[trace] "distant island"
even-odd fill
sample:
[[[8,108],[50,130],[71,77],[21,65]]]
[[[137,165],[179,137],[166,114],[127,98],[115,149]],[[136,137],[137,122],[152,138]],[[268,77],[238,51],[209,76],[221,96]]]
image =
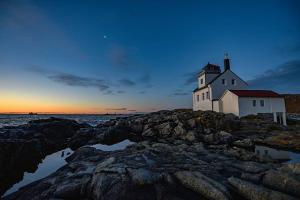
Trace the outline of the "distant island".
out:
[[[33,112],[29,112],[28,115],[37,115],[38,113]]]

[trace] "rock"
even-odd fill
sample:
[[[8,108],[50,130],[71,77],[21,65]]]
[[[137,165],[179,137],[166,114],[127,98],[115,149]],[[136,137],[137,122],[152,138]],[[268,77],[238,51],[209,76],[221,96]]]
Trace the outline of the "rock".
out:
[[[243,171],[243,172],[252,173],[256,174],[259,173],[263,172],[269,169],[270,167],[266,165],[261,164],[256,162],[249,161],[247,162],[239,162],[227,163],[230,165]]]
[[[254,144],[252,140],[250,139],[245,139],[241,140],[238,140],[233,142],[233,145],[241,148],[250,149],[254,148]]]
[[[85,145],[90,140],[94,138],[95,137],[95,133],[94,129],[90,128],[81,128],[76,132],[70,140],[69,145],[71,148],[72,149],[76,149],[80,147],[81,146]]]
[[[73,182],[63,185],[59,185],[59,186],[54,193],[54,197],[63,198],[71,198],[73,199],[78,198],[80,197],[81,187],[82,183],[78,182]]]
[[[182,139],[186,140],[190,142],[192,142],[196,140],[196,136],[197,134],[193,131],[188,131],[188,133],[186,135],[182,136]]]
[[[107,159],[97,165],[95,172],[98,173],[96,172],[101,172],[104,168],[111,164],[115,162],[116,159],[113,157],[111,157]]]
[[[173,132],[173,124],[169,122],[165,122],[165,123],[159,125],[154,128],[159,132],[159,133],[161,137],[165,137],[171,135]]]
[[[153,130],[155,129],[149,128],[147,129],[142,132],[142,136],[145,137],[154,137],[156,134],[157,133]]]
[[[103,159],[106,155],[106,153],[96,149],[92,147],[82,147],[78,149],[77,149],[74,153],[67,157],[66,160],[67,162],[76,161],[84,160],[85,158],[89,158],[97,155],[98,159],[101,158]],[[103,154],[102,156],[100,155]]]
[[[264,187],[257,185],[251,183],[234,177],[230,177],[228,180],[229,183],[232,187],[234,191],[235,191],[241,196],[246,199],[253,200],[267,200],[271,199],[282,200],[295,200],[297,199],[293,197],[276,191],[268,189]]]
[[[300,178],[299,176],[297,180],[297,177],[294,175],[291,176],[288,174],[280,171],[270,170],[266,172],[264,177],[263,178],[263,184],[268,187],[279,191],[294,195],[294,196],[299,197],[300,197]]]
[[[192,119],[187,120],[187,123],[190,128],[196,128],[197,124],[197,123],[196,119],[192,118]]]
[[[300,163],[296,163],[292,164],[284,164],[280,169],[281,171],[286,172],[292,174],[300,175]]]
[[[215,181],[203,175],[202,173],[198,172],[182,171],[180,171],[175,173],[175,177],[186,187],[196,192],[209,199],[216,200],[225,200],[230,198],[230,196],[226,188],[226,187]]]
[[[211,134],[203,136],[204,143],[205,142],[211,144],[213,144],[215,140],[214,139],[214,134]]]
[[[231,142],[232,140],[232,135],[230,133],[223,131],[219,131],[221,132],[216,133],[214,137],[215,137],[216,143],[221,144],[227,144]]]
[[[244,180],[246,180],[257,184],[260,183],[261,180],[263,175],[262,173],[256,174],[246,173],[242,173],[241,178]]]
[[[175,136],[182,136],[186,134],[186,130],[187,129],[183,128],[183,124],[181,123],[180,123],[174,128],[174,132]]]
[[[153,184],[153,183],[157,181],[163,177],[161,174],[154,173],[146,169],[140,168],[138,169],[129,169],[129,173],[134,184],[141,185]]]
[[[298,196],[300,165],[275,163],[271,160],[263,160],[250,151],[254,142],[260,141],[264,142],[267,138],[276,136],[277,132],[267,132],[268,123],[254,119],[240,119],[234,116],[210,111],[176,110],[172,111],[161,111],[148,114],[117,118],[93,127],[55,118],[31,123],[21,126],[0,128],[0,187],[2,193],[14,184],[22,179],[24,171],[33,172],[43,157],[49,154],[68,147],[76,149],[73,154],[66,158],[67,164],[52,174],[40,180],[26,186],[13,194],[7,196],[3,200],[12,199],[126,199],[176,199],[180,200],[197,199],[291,199]],[[130,139],[138,143],[122,150],[106,152],[87,146],[98,143],[110,145],[119,142],[125,139]],[[286,141],[280,131],[282,141]],[[292,138],[297,138],[297,131]],[[12,179],[11,172],[16,176]]]

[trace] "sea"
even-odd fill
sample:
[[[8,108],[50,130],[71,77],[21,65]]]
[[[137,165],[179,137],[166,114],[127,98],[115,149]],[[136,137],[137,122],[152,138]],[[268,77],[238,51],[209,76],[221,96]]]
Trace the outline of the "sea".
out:
[[[0,114],[0,128],[6,126],[16,126],[25,124],[32,120],[45,119],[52,117],[68,119],[74,120],[78,122],[79,123],[86,123],[92,126],[95,126],[102,122],[119,117],[126,117],[130,115],[113,115],[85,114],[40,114],[36,115],[22,114]]]

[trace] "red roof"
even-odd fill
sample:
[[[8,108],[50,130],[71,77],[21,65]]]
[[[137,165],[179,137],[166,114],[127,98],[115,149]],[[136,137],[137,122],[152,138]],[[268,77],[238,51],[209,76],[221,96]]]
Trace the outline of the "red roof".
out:
[[[282,96],[277,93],[269,90],[228,90],[240,97],[264,97],[279,98]]]

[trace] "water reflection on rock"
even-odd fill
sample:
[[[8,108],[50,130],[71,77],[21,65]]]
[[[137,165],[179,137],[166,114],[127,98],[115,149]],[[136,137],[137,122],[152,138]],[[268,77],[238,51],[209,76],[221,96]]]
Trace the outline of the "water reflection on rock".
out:
[[[262,157],[269,158],[281,161],[288,161],[288,163],[300,163],[300,153],[291,152],[291,151],[280,150],[264,146],[256,145],[255,148],[255,152],[258,156]]]
[[[105,151],[109,151],[122,150],[126,148],[126,147],[135,143],[136,142],[129,141],[131,140],[126,139],[121,142],[111,145],[97,144],[90,146],[100,150]]]
[[[20,168],[17,170],[12,170],[12,173],[19,172],[14,176],[8,176],[5,180],[1,178],[1,187],[4,193],[5,192],[4,196],[12,193],[16,191],[20,188],[28,184],[45,177],[49,175],[67,163],[64,159],[74,152],[69,148],[67,148],[62,150],[58,151],[47,156],[44,159],[40,158],[36,160],[27,161],[30,166],[26,168]],[[90,146],[103,151],[110,151],[121,150],[125,149],[125,148],[130,145],[135,143],[129,140],[125,140],[118,143],[110,145],[97,144]],[[7,183],[4,185],[2,184]],[[11,188],[8,190],[6,189]]]

